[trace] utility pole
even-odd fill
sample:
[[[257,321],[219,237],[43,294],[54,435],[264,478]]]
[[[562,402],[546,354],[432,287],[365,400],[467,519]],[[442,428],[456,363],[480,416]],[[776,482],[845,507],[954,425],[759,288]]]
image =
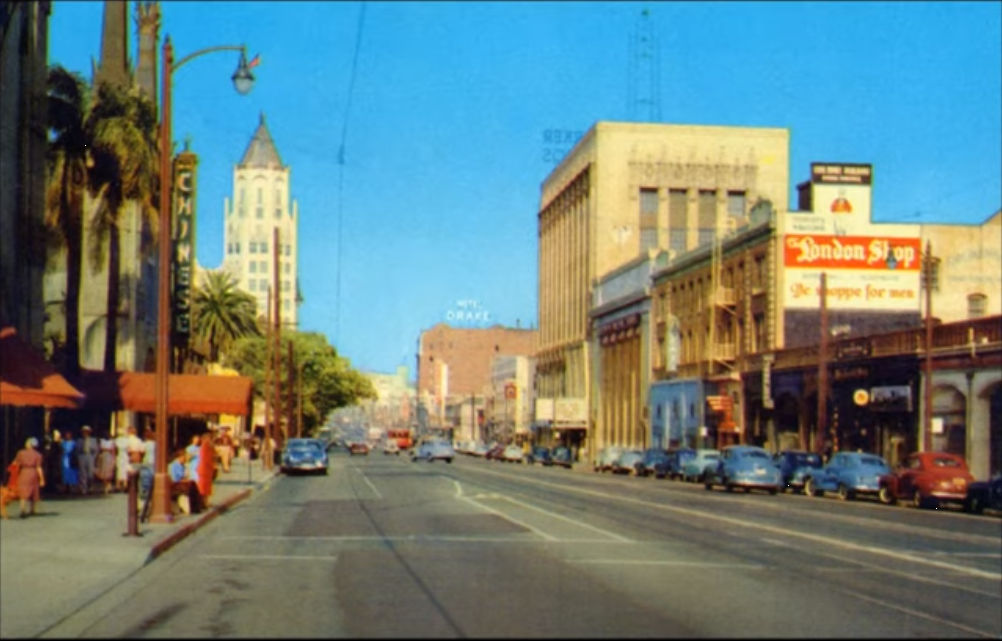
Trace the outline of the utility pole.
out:
[[[289,385],[288,398],[288,412],[287,423],[290,433],[294,424],[296,403],[295,402],[296,383],[295,370],[295,357],[293,349],[293,343],[291,340],[287,342],[288,360],[288,381]],[[300,436],[297,424],[297,436]]]
[[[264,388],[263,392],[265,411],[265,426],[263,443],[260,451],[263,469],[267,470],[271,469],[272,458],[270,452],[270,445],[272,434],[272,399],[270,395],[270,385],[272,376],[272,324],[271,320],[272,306],[271,302],[272,294],[270,286],[267,291],[266,304],[266,330],[265,334],[266,342],[265,349]]]
[[[280,232],[277,226],[273,230],[273,290],[275,294],[273,299],[274,307],[274,330],[273,335],[275,343],[273,352],[274,360],[274,394],[275,402],[274,417],[276,436],[281,428],[282,414],[281,381],[281,307],[282,299],[280,285]]]
[[[931,241],[927,240],[924,259],[925,311],[925,348],[924,371],[924,405],[922,451],[932,451],[932,416],[933,412],[932,373],[933,324],[932,309],[932,271],[933,261],[931,251]]]
[[[827,283],[826,272],[821,272],[820,277],[820,339],[818,357],[818,382],[817,429],[815,436],[814,451],[823,455],[827,426],[828,366],[827,362],[828,354],[828,325],[827,302]]]

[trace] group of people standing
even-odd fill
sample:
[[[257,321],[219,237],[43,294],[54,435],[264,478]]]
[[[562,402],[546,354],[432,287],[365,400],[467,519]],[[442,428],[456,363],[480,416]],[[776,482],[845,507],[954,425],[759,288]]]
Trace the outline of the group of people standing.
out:
[[[59,449],[61,479],[57,486],[59,493],[87,495],[100,488],[106,494],[113,491],[124,492],[128,487],[128,472],[138,470],[143,465],[153,466],[156,446],[153,430],[145,430],[143,439],[139,438],[136,428],[132,426],[112,440],[106,431],[95,438],[92,428],[86,425],[81,428],[80,438],[74,438],[72,431],[67,430],[61,434],[56,433],[55,439]]]
[[[113,439],[105,429],[96,436],[90,426],[84,424],[77,439],[71,430],[55,431],[46,457],[34,436],[28,439],[8,470],[10,475],[8,486],[11,495],[21,499],[21,518],[35,514],[41,491],[47,481],[60,494],[85,496],[94,493],[127,492],[129,473],[146,471],[150,480],[154,469],[156,444],[154,432],[146,428],[141,439],[135,427],[130,426]],[[229,472],[234,454],[234,443],[228,425],[216,430],[192,436],[190,444],[185,448],[175,452],[168,470],[173,485],[172,494],[176,499],[184,495],[188,499],[177,503],[182,512],[198,511],[209,505],[217,458],[224,472]]]

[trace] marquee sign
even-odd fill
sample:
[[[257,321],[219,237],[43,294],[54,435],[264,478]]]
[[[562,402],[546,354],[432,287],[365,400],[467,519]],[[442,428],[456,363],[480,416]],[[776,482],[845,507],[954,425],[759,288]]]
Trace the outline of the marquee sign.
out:
[[[186,151],[176,156],[174,171],[175,210],[173,215],[174,231],[173,330],[176,345],[184,345],[190,333],[191,315],[191,288],[193,275],[195,232],[195,194],[197,155]]]

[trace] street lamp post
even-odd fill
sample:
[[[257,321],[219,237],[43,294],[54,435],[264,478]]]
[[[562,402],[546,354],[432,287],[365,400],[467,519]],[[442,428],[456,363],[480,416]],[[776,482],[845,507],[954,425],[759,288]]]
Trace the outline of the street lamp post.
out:
[[[204,54],[220,51],[241,51],[240,61],[232,80],[238,93],[245,95],[251,90],[254,80],[247,63],[245,47],[228,45],[201,49],[173,63],[173,47],[168,35],[162,45],[160,148],[160,211],[157,340],[155,407],[156,441],[154,483],[150,521],[156,523],[167,523],[172,521],[169,480],[167,472],[168,448],[167,436],[171,325],[170,292],[172,218],[171,205],[172,182],[171,167],[171,93],[173,72],[191,60]]]

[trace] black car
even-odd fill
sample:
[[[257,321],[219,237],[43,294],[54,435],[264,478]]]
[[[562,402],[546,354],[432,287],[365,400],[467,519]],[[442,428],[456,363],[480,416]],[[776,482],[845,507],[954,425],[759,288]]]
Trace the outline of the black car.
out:
[[[968,484],[966,497],[964,503],[964,510],[971,513],[980,514],[986,509],[1002,511],[1002,473],[987,481],[976,481]]]
[[[811,477],[811,472],[823,468],[823,462],[819,454],[807,451],[791,450],[786,450],[775,455],[774,462],[780,470],[783,491],[788,488],[795,493],[803,489],[806,478]]]
[[[527,463],[532,464],[538,463],[544,466],[553,466],[552,454],[548,448],[540,446],[536,446],[523,458]]]
[[[552,465],[568,468],[568,469],[572,468],[573,462],[573,454],[569,447],[563,446],[556,446],[551,452]]]
[[[658,448],[650,448],[645,451],[642,459],[635,464],[636,475],[642,477],[653,476],[656,478],[664,478],[667,464],[667,452]]]

